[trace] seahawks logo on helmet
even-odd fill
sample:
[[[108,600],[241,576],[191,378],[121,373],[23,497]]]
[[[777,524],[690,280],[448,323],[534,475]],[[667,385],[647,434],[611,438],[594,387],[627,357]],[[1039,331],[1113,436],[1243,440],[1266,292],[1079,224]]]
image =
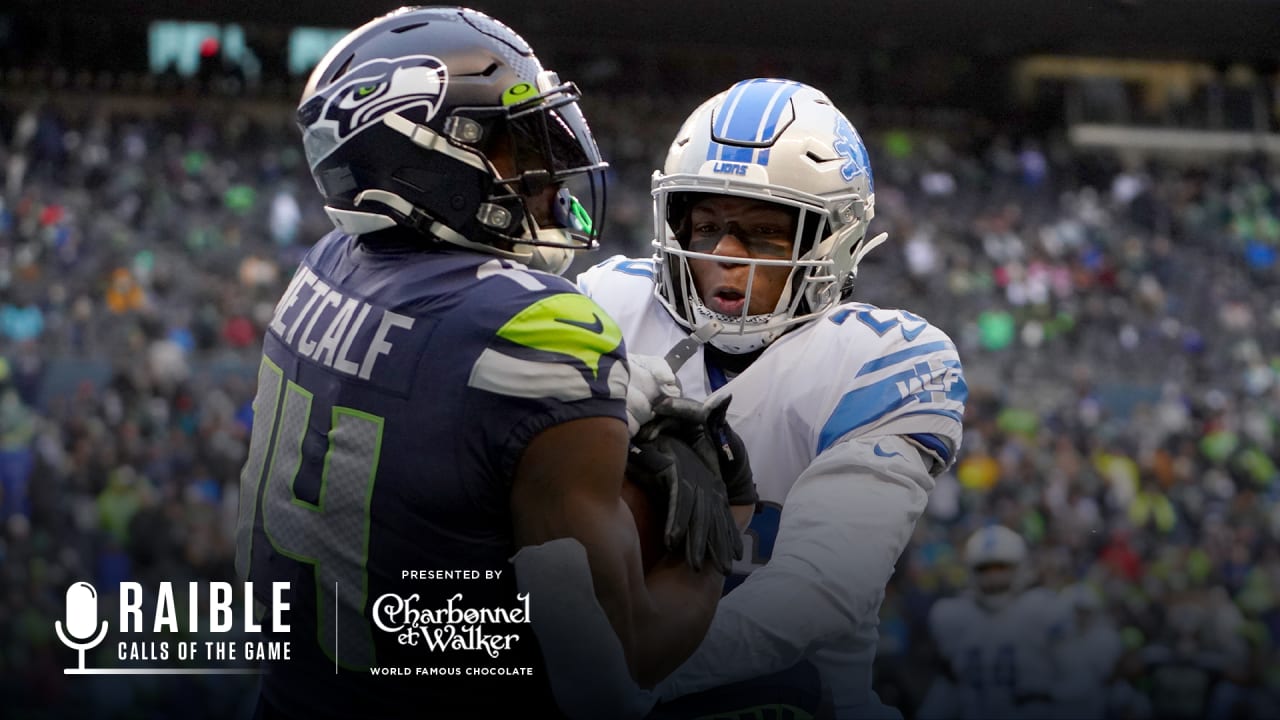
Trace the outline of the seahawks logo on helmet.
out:
[[[342,78],[314,96],[299,109],[298,120],[304,132],[304,143],[313,168],[338,147],[363,130],[372,126],[388,113],[419,107],[425,107],[425,116],[412,118],[419,123],[425,123],[435,116],[442,103],[448,83],[447,67],[438,59],[428,55],[414,55],[397,58],[371,60],[348,71]]]
[[[832,149],[846,160],[841,167],[841,175],[846,182],[851,182],[859,175],[866,175],[868,180],[869,188],[873,189],[873,182],[869,168],[870,164],[867,152],[863,143],[857,132],[843,116],[837,114],[836,125],[834,132],[836,139]]]

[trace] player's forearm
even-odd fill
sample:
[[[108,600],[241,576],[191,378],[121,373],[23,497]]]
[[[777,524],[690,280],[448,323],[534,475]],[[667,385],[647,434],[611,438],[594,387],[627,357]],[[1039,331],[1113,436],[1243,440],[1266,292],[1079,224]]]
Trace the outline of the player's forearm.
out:
[[[724,576],[712,570],[692,571],[679,556],[672,556],[660,562],[646,574],[645,581],[649,602],[641,606],[633,623],[633,653],[635,677],[642,687],[650,688],[671,673],[693,653],[710,626],[723,585]]]
[[[585,538],[596,595],[620,642],[632,677],[644,688],[650,688],[690,656],[707,630],[722,589],[724,576],[711,570],[695,573],[685,564],[682,553],[672,554],[642,575],[639,546],[630,512],[619,499],[616,509],[607,519],[583,514],[577,523],[580,536]]]
[[[618,634],[617,622],[606,615],[598,599],[585,547],[574,538],[562,538],[539,545],[524,547],[513,558],[519,588],[534,598],[549,598],[548,602],[538,603],[532,617],[551,685],[561,710],[570,718],[588,720],[600,717],[639,718],[649,711],[653,700],[636,686],[632,664]]]
[[[925,507],[933,482],[919,453],[908,442],[896,437],[849,440],[820,455],[802,474],[786,499],[771,561],[753,573],[739,591],[750,590],[741,597],[728,596],[725,603],[757,618],[765,618],[798,649],[806,650],[821,640],[846,633],[858,624],[874,621],[887,583]]]
[[[875,620],[885,585],[923,510],[932,481],[918,453],[903,440],[882,439],[880,456],[874,453],[875,441],[848,441],[820,456],[802,475],[787,498],[772,558],[722,601],[702,647],[659,689],[666,698],[786,669],[823,643],[850,638],[860,624]]]
[[[782,671],[795,665],[816,645],[838,634],[852,634],[856,620],[846,612],[848,605],[813,583],[806,572],[785,571],[780,566],[765,575],[771,565],[756,571],[747,582],[721,601],[705,638],[694,654],[657,689],[663,699],[669,699],[714,687]]]

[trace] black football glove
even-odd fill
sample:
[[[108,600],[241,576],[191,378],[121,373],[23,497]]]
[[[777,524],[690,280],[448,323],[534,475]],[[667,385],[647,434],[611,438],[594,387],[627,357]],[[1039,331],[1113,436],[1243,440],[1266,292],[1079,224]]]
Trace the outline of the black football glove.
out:
[[[741,437],[729,426],[726,416],[731,399],[730,394],[709,400],[706,404],[707,415],[706,428],[717,454],[717,459],[726,488],[729,503],[736,506],[757,504],[759,499],[748,457],[747,449]]]
[[[659,432],[672,433],[684,439],[695,449],[705,454],[710,450],[707,457],[715,462],[725,483],[730,505],[755,505],[759,501],[746,447],[741,438],[727,423],[727,411],[733,396],[725,395],[701,403],[685,398],[663,398],[653,405],[654,420],[646,425],[643,432],[651,436]],[[702,434],[709,441],[709,445],[701,442]]]
[[[632,441],[627,470],[627,477],[647,492],[665,502],[664,542],[669,552],[682,551],[689,566],[699,572],[707,562],[721,574],[729,574],[733,561],[743,555],[742,539],[730,511],[728,494],[721,472],[719,452],[712,441],[706,426],[707,416],[702,404],[685,398],[664,398],[654,405],[655,419],[643,426]]]

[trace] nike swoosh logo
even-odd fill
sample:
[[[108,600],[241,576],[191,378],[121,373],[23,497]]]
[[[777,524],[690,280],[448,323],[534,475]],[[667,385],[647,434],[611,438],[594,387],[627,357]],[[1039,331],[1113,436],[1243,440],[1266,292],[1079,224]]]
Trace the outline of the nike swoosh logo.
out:
[[[902,331],[904,338],[907,342],[910,342],[920,335],[927,326],[927,323],[922,323],[909,330],[904,324],[902,327]]]
[[[901,453],[895,451],[893,452],[885,452],[878,442],[873,449],[874,454],[878,456],[888,458],[897,457],[901,457]]]
[[[562,323],[583,329],[593,333],[599,334],[603,331],[604,325],[601,319],[597,314],[593,313],[593,318],[594,322],[588,323],[583,321],[560,318],[556,318],[556,322]]]

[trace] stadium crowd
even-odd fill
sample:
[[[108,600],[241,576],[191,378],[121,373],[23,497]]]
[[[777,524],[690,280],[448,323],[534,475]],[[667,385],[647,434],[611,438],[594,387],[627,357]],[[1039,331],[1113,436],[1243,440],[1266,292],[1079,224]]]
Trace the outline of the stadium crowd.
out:
[[[938,485],[884,603],[878,687],[909,714],[928,687],[928,606],[967,583],[958,550],[972,529],[997,520],[1027,537],[1041,583],[1077,597],[1081,629],[1110,626],[1116,634],[1113,717],[1268,717],[1280,714],[1280,472],[1280,292],[1280,170],[1257,157],[1193,164],[1123,162],[1118,156],[1074,150],[1059,139],[995,135],[964,143],[855,117],[872,154],[877,196],[875,231],[892,239],[861,265],[856,298],[922,314],[957,340],[972,390],[960,460]],[[274,120],[199,104],[184,112],[69,111],[56,105],[2,103],[0,109],[0,616],[0,693],[20,715],[56,717],[64,652],[52,631],[70,582],[231,580],[239,472],[247,448],[260,337],[301,253],[330,227],[310,180],[287,108]],[[613,169],[606,248],[570,273],[615,253],[646,256],[652,231],[647,179],[694,99],[592,95],[585,107]],[[173,684],[97,684],[99,708],[124,707],[150,692],[161,709]],[[184,679],[181,703],[199,697],[226,716],[237,710],[210,680]]]

